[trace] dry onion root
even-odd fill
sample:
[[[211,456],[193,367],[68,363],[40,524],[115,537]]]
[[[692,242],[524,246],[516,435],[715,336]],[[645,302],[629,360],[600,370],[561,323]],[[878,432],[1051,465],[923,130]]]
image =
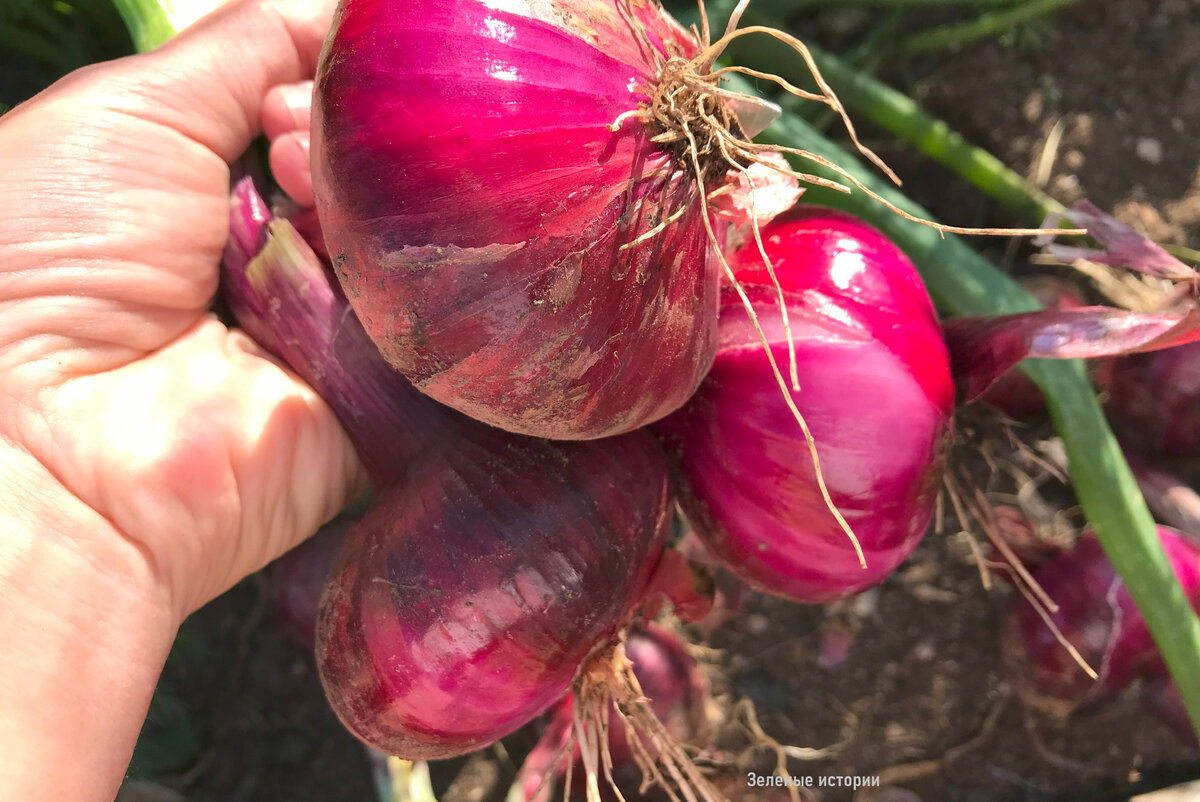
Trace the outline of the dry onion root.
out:
[[[620,792],[612,777],[612,760],[608,740],[609,711],[615,709],[624,724],[628,746],[644,777],[641,794],[652,786],[663,788],[673,800],[685,799],[689,802],[716,802],[723,797],[698,770],[685,750],[666,729],[652,710],[624,653],[623,644],[617,644],[610,653],[598,656],[584,668],[577,691],[575,735],[580,744],[587,775],[586,784],[588,802],[600,802],[599,779],[601,768],[608,785],[621,797]]]
[[[642,794],[655,782],[663,783],[665,793],[680,795],[712,793],[701,776],[692,784],[693,769],[680,765],[687,757],[677,744],[699,745],[708,735],[708,684],[682,640],[665,628],[643,620],[630,627],[615,643],[599,647],[579,671],[573,693],[563,698],[551,713],[539,740],[523,761],[507,798],[512,802],[550,802],[560,793],[566,799],[600,793],[608,786],[620,797],[640,775]],[[673,776],[684,776],[688,789],[679,788]],[[670,755],[671,767],[659,762],[660,755]]]

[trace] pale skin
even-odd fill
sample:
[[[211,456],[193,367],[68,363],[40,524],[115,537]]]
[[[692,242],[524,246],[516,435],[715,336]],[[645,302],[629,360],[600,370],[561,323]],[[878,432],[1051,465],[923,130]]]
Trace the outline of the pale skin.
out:
[[[237,0],[153,53],[82,69],[0,119],[0,655],[0,797],[7,799],[112,800],[122,780],[159,673],[179,624],[188,614],[310,535],[366,484],[362,466],[332,413],[314,392],[209,313],[227,230],[228,166],[260,132],[272,139],[271,164],[281,186],[303,204],[313,199],[307,160],[307,91],[334,3],[323,0]]]

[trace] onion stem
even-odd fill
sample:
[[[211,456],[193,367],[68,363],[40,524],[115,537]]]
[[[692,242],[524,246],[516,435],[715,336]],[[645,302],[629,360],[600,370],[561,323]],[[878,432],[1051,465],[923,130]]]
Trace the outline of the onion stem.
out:
[[[920,151],[993,199],[1028,219],[1039,220],[1065,210],[1062,205],[1009,168],[989,152],[971,144],[944,122],[924,112],[910,97],[859,71],[852,69],[839,59],[816,48],[811,48],[815,59],[830,83],[846,105],[887,131],[917,147]]]
[[[177,29],[171,21],[166,3],[158,0],[112,0],[124,21],[137,51],[144,52],[156,48],[176,33]]]
[[[124,21],[137,51],[144,52],[157,48],[189,24],[207,13],[224,4],[225,0],[112,0]]]
[[[1101,543],[1145,619],[1182,696],[1194,728],[1200,729],[1200,622],[1175,578],[1156,535],[1153,521],[1120,448],[1107,423],[1081,362],[1039,360],[1023,362],[1020,368],[1039,385],[1069,458],[1075,492]],[[957,237],[902,219],[859,192],[846,195],[819,187],[808,187],[806,200],[827,204],[854,213],[882,230],[914,260],[938,306],[955,314],[990,315],[1038,309],[1036,300]],[[916,216],[929,218],[927,212],[793,114],[787,112],[762,137],[820,154],[849,172],[874,191]],[[809,165],[809,169],[834,176],[827,168]]]
[[[1011,9],[983,14],[969,23],[943,26],[908,37],[899,44],[900,51],[913,54],[958,47],[979,40],[993,37],[1012,27],[1039,17],[1075,2],[1075,0],[1033,0]]]

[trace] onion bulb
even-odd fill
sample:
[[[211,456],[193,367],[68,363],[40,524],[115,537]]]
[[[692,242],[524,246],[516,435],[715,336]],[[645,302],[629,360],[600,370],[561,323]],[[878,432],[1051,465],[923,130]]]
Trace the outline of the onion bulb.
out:
[[[1034,578],[1059,609],[1046,615],[1053,628],[1034,605],[1019,596],[1013,599],[1002,636],[1003,663],[1012,683],[1026,701],[1063,715],[1123,689],[1136,676],[1165,677],[1165,667],[1142,616],[1093,533],[1086,535],[1072,548],[1038,569]],[[1156,530],[1174,574],[1194,608],[1200,610],[1200,547],[1176,531],[1160,525]],[[1080,664],[1080,659],[1096,674],[1091,678]]]
[[[676,453],[683,511],[706,546],[730,571],[758,590],[801,601],[820,602],[846,597],[879,582],[912,551],[931,519],[951,424],[954,393],[947,354],[931,302],[910,261],[878,232],[848,215],[813,207],[802,207],[762,229],[763,244],[779,282],[777,291],[753,240],[730,256],[737,279],[746,290],[778,364],[788,364],[789,339],[777,298],[783,292],[800,387],[791,397],[809,424],[831,499],[852,526],[863,551],[866,569],[821,496],[806,440],[783,399],[759,337],[738,296],[728,288],[722,294],[719,347],[713,368],[690,403],[656,427]]]
[[[724,219],[743,219],[746,211],[728,195],[752,183],[758,198],[797,196],[795,176],[770,157],[746,139],[764,124],[762,102],[722,89],[714,63],[731,34],[708,46],[707,23],[699,41],[649,0],[343,0],[325,45],[314,89],[312,154],[315,195],[334,269],[355,311],[382,354],[424,393],[479,420],[513,432],[562,439],[590,439],[630,431],[678,409],[693,392],[714,358],[720,269],[717,243],[724,243]],[[763,223],[771,212],[764,208],[754,214]]]
[[[1118,431],[1125,435],[1127,441],[1145,452],[1187,457],[1193,457],[1200,453],[1200,343],[1191,343],[1155,352],[1133,355],[1114,360],[1108,386],[1110,396],[1109,409]]]

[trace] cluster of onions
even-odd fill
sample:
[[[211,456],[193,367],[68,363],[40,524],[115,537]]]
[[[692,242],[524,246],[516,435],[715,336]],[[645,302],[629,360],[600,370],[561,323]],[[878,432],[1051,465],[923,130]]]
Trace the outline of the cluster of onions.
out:
[[[1033,576],[1058,609],[1051,613],[1020,596],[1015,596],[1001,637],[1005,667],[1013,685],[1027,702],[1063,715],[1108,699],[1139,677],[1149,686],[1150,709],[1163,714],[1170,724],[1179,720],[1177,709],[1181,705],[1144,620],[1094,535],[1086,533],[1072,549],[1063,552],[1039,567]],[[1156,530],[1176,579],[1195,609],[1200,613],[1200,545],[1181,533],[1161,524]],[[1189,732],[1191,727],[1180,727],[1179,732]]]
[[[227,295],[243,327],[315,386],[341,417],[375,479],[379,500],[348,535],[321,604],[316,651],[327,693],[348,728],[375,746],[412,759],[460,754],[508,733],[574,688],[574,738],[592,745],[605,739],[581,720],[607,720],[611,698],[626,696],[621,715],[649,733],[650,752],[675,775],[694,772],[637,688],[635,674],[620,671],[623,631],[666,570],[657,565],[673,500],[664,451],[644,427],[681,409],[734,340],[717,314],[736,322],[720,280],[741,260],[723,255],[730,227],[749,222],[754,231],[798,198],[797,177],[779,156],[749,139],[773,117],[770,105],[723,89],[716,59],[739,32],[740,3],[723,35],[681,27],[655,3],[642,0],[458,0],[342,0],[322,53],[314,92],[312,146],[317,218],[296,219],[312,248],[288,224],[276,221],[265,247],[228,281]],[[794,598],[835,599],[880,580],[908,553],[925,527],[950,401],[945,353],[927,297],[908,264],[885,280],[898,293],[885,313],[867,314],[882,296],[820,300],[821,281],[793,278],[787,303],[811,304],[811,318],[787,334],[793,366],[811,367],[813,431],[800,430],[778,388],[773,400],[790,418],[771,409],[761,377],[746,386],[762,409],[762,450],[831,437],[841,423],[826,416],[838,376],[821,374],[819,362],[840,353],[865,360],[860,382],[899,378],[920,422],[877,477],[866,456],[882,443],[878,422],[847,448],[830,447],[827,484],[811,450],[777,465],[790,512],[812,521],[794,533],[831,561],[815,574],[797,563],[781,519],[776,535],[790,581],[756,585]],[[839,503],[868,531],[852,545]],[[311,265],[327,254],[341,291]],[[853,292],[873,291],[872,265],[863,267]],[[817,99],[845,114],[819,75]],[[912,312],[920,317],[890,339],[884,331]],[[884,249],[882,237],[861,227],[871,246]],[[749,266],[741,282],[766,286]],[[260,243],[244,242],[247,260]]]
[[[248,179],[237,185],[224,271],[224,295],[242,327],[314,387],[340,418],[375,484],[376,503],[345,535],[317,611],[316,654],[327,696],[347,728],[379,750],[408,759],[442,758],[472,751],[514,731],[560,700],[550,739],[576,739],[594,801],[601,756],[614,757],[606,727],[614,701],[634,761],[653,777],[712,799],[712,790],[678,745],[669,693],[658,711],[644,693],[653,659],[635,654],[679,651],[651,629],[628,635],[646,603],[678,574],[678,558],[662,558],[676,496],[707,552],[749,586],[809,603],[844,598],[882,580],[912,551],[931,520],[955,403],[953,358],[929,298],[910,261],[878,232],[846,215],[802,206],[770,223],[797,200],[800,174],[751,138],[772,116],[768,106],[722,88],[717,59],[739,31],[740,1],[723,35],[684,29],[650,0],[342,0],[318,65],[311,131],[316,212],[275,220]],[[844,111],[818,74],[819,95],[784,87]],[[981,368],[989,383],[1016,351]],[[803,44],[774,31],[806,57]]]
[[[816,69],[804,45],[778,30],[736,27],[746,3],[742,1],[715,42],[702,11],[701,29],[685,30],[650,0],[458,0],[343,0],[321,57],[314,94],[312,142],[315,197],[335,270],[351,304],[384,357],[427,395],[475,418],[513,432],[559,439],[590,439],[631,431],[673,412],[691,396],[713,361],[726,227],[752,218],[761,224],[796,201],[798,180],[846,188],[790,169],[775,149],[749,140],[779,113],[767,103],[720,87],[723,75],[743,68],[714,66],[728,43],[745,34],[768,34],[787,42]],[[824,80],[815,74],[820,93],[804,92],[777,78],[785,89],[830,105],[854,129]]]

